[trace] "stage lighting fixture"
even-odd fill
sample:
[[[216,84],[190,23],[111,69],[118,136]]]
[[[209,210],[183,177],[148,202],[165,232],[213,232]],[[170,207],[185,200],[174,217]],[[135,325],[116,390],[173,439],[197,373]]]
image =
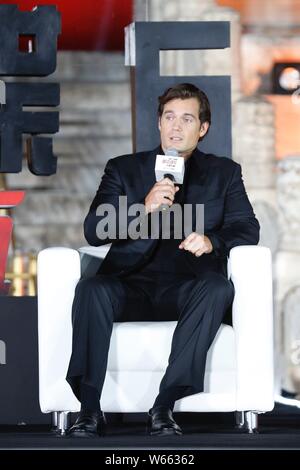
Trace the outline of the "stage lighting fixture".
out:
[[[272,80],[273,88],[272,90],[273,94],[293,94],[300,86],[300,62],[294,63],[296,62],[287,62],[285,63],[278,63],[274,64],[273,69]]]

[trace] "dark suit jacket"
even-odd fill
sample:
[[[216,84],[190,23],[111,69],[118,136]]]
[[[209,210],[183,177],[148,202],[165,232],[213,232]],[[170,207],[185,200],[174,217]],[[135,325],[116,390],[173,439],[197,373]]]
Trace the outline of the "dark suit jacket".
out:
[[[212,253],[196,257],[189,252],[185,251],[188,262],[196,275],[204,270],[211,270],[226,273],[227,256],[231,248],[240,245],[256,245],[259,240],[259,225],[247,196],[242,179],[240,165],[230,159],[207,154],[195,149],[193,156],[197,164],[189,183],[193,185],[190,189],[190,202],[199,204],[204,203],[204,232],[210,239],[214,249]],[[128,199],[128,205],[135,203],[143,203],[147,194],[156,182],[154,168],[157,153],[161,153],[160,147],[151,151],[138,153],[133,155],[125,155],[110,159],[107,163],[102,180],[84,223],[84,231],[86,239],[90,245],[97,246],[113,243],[98,272],[123,276],[145,264],[150,257],[157,243],[157,239],[150,239],[102,240],[97,237],[96,226],[102,217],[96,215],[96,210],[100,204],[108,203],[113,204],[118,215],[118,208],[119,196],[126,195]],[[135,216],[128,217],[128,225]]]

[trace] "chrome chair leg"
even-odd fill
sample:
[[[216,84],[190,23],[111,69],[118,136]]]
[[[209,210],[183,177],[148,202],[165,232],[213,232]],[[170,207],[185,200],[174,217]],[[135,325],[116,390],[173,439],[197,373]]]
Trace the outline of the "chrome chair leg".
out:
[[[66,434],[66,430],[67,430],[70,424],[70,414],[71,413],[67,412],[57,411],[59,412],[52,412],[52,427],[58,434],[62,435],[62,436]]]
[[[237,428],[248,433],[257,433],[258,431],[258,413],[253,411],[238,411],[235,413],[236,419],[236,424]]]
[[[54,431],[58,430],[57,429],[58,416],[58,412],[52,412],[51,415],[51,429]]]

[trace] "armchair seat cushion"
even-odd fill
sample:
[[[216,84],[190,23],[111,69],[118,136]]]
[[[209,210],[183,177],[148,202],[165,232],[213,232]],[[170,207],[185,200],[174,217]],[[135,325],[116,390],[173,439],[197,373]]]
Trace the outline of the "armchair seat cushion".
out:
[[[171,347],[172,336],[176,326],[176,321],[171,321],[167,322],[127,322],[114,324],[108,359],[108,371],[151,371],[155,372],[160,371],[165,371],[167,366]],[[221,325],[219,330],[209,351],[207,359],[206,371],[236,371],[235,348],[234,333],[233,328],[227,325]]]

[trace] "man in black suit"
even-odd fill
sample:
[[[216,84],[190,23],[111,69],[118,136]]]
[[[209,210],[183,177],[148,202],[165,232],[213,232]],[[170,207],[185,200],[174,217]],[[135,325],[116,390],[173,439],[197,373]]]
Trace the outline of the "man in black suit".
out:
[[[91,436],[104,433],[104,416],[100,408],[100,397],[105,375],[113,321],[178,320],[173,337],[168,366],[161,382],[159,392],[149,414],[148,428],[151,435],[183,434],[175,421],[172,412],[175,401],[185,396],[203,391],[206,354],[233,299],[234,288],[226,273],[227,257],[231,248],[240,245],[257,244],[259,239],[259,225],[245,191],[239,165],[230,159],[202,153],[197,148],[198,141],[203,139],[209,128],[211,120],[210,107],[206,95],[192,84],[180,84],[168,89],[159,99],[158,118],[162,146],[150,151],[117,157],[108,161],[100,185],[84,223],[85,236],[89,244],[96,246],[113,243],[96,276],[78,282],[73,305],[73,348],[67,376],[74,393],[81,402],[81,413],[69,432],[71,436]],[[149,225],[152,215],[165,205],[204,204],[204,233],[196,233],[194,215],[191,233],[179,240],[174,237],[174,225],[171,224],[171,238],[154,237],[131,239],[127,230],[132,216],[125,222],[119,222],[120,196],[127,196],[127,210],[133,203],[143,203],[145,210],[143,222]],[[185,170],[183,184],[178,186],[168,177],[156,182],[154,169],[157,154],[161,154],[170,148],[175,148],[184,160]],[[103,204],[111,204],[116,212],[116,237],[105,237]]]

